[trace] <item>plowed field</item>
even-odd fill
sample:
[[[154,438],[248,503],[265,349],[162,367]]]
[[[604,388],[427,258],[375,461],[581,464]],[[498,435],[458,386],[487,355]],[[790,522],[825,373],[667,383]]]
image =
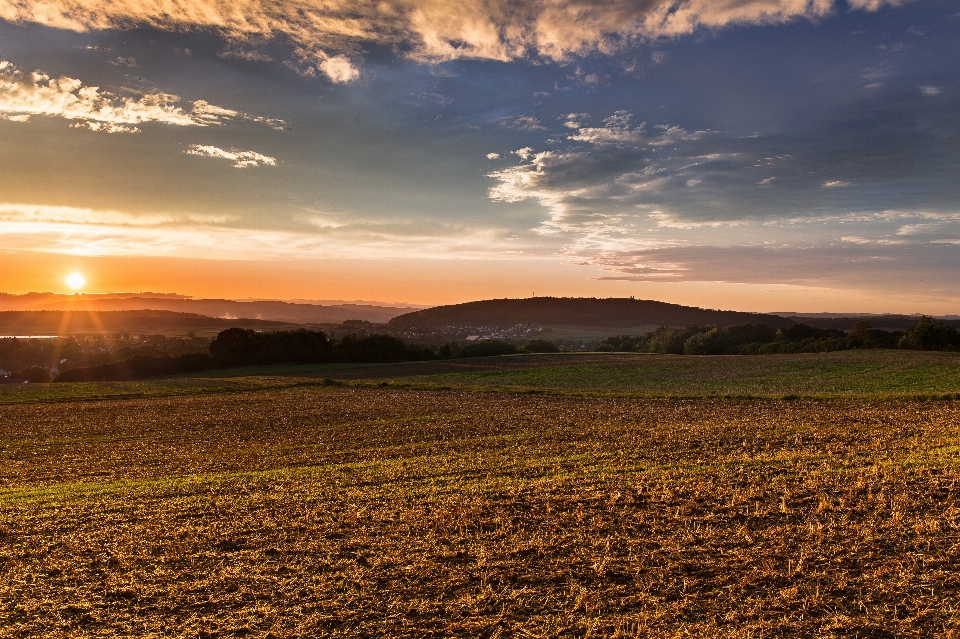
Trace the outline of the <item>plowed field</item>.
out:
[[[561,637],[957,637],[960,628],[960,401],[636,399],[315,386],[196,395],[3,405],[0,414],[0,636],[311,637]]]

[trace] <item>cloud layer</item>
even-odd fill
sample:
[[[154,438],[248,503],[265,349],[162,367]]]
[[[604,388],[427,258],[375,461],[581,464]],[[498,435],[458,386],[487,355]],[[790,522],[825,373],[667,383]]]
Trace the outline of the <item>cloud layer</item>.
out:
[[[777,24],[799,19],[819,19],[837,10],[850,9],[873,11],[884,5],[898,5],[904,0],[763,0],[652,0],[600,3],[593,0],[546,0],[542,2],[517,2],[509,0],[307,0],[163,0],[151,3],[132,0],[0,0],[0,18],[12,22],[29,22],[62,29],[81,31],[147,26],[168,30],[214,30],[233,42],[261,42],[265,39],[283,39],[294,46],[294,55],[304,72],[325,74],[332,82],[349,82],[360,75],[348,56],[358,56],[364,43],[376,43],[394,47],[417,60],[438,61],[465,58],[508,61],[530,56],[559,61],[599,52],[607,55],[637,42],[742,24]]]
[[[496,181],[488,194],[493,200],[511,202],[534,200],[549,210],[542,232],[591,233],[602,227],[648,224],[653,219],[658,227],[687,228],[822,217],[825,212],[877,211],[892,208],[920,211],[955,211],[960,189],[953,176],[960,159],[960,124],[955,115],[960,105],[957,95],[930,96],[915,87],[889,87],[842,106],[805,130],[779,134],[736,136],[720,131],[691,131],[669,124],[632,123],[632,114],[620,110],[602,119],[602,126],[590,125],[588,114],[569,114],[557,129],[566,129],[566,143],[542,150],[527,147],[514,151],[520,162],[488,174]]]
[[[271,157],[252,151],[233,148],[229,150],[225,150],[215,146],[192,144],[186,152],[187,154],[208,157],[224,159],[233,162],[234,168],[246,168],[262,166],[276,166],[277,163],[276,158]]]
[[[178,126],[203,126],[218,125],[237,118],[263,122],[275,129],[281,129],[285,125],[282,121],[247,115],[237,111],[217,106],[202,100],[186,103],[175,95],[159,92],[122,96],[103,91],[97,87],[85,86],[81,80],[68,77],[54,78],[40,71],[25,73],[9,62],[0,60],[0,117],[13,121],[24,122],[32,116],[52,116],[74,121],[74,126],[110,133],[140,133],[139,124],[154,122]]]

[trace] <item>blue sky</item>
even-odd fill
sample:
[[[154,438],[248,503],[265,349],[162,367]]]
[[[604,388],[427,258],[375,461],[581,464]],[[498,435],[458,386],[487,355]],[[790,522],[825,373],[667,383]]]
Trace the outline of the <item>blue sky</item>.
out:
[[[714,306],[809,310],[877,310],[957,312],[960,234],[960,4],[938,0],[910,2],[791,0],[598,2],[280,2],[214,3],[203,0],[151,5],[97,1],[0,2],[0,250],[7,255],[66,255],[89,261],[158,259],[213,263],[338,264],[336,290],[286,291],[285,296],[388,298],[391,291],[365,288],[360,274],[391,261],[396,293],[410,302],[459,301],[498,294],[494,273],[514,272],[501,295],[537,286],[552,294],[630,294]],[[183,277],[171,277],[167,288],[190,293]],[[428,284],[423,273],[432,269],[452,275]],[[455,286],[491,273],[484,287]],[[275,297],[265,279],[252,296]]]

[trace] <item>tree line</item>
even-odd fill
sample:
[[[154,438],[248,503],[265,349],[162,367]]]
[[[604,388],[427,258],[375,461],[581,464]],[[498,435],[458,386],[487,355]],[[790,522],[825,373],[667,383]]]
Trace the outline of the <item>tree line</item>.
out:
[[[612,336],[600,342],[594,350],[600,352],[636,352],[696,355],[744,355],[825,352],[856,349],[897,349],[939,351],[960,351],[960,330],[928,316],[922,316],[915,325],[905,331],[887,331],[873,328],[867,320],[857,321],[849,332],[812,326],[800,323],[777,329],[764,324],[742,324],[722,327],[689,325],[681,327],[661,327],[639,336]]]
[[[73,368],[59,373],[52,381],[60,382],[139,378],[195,372],[225,368],[279,364],[366,363],[388,363],[502,355],[524,352],[557,352],[557,347],[547,340],[532,340],[520,347],[498,340],[479,340],[463,344],[452,342],[433,347],[407,342],[388,334],[349,334],[337,339],[331,339],[322,331],[300,330],[262,332],[248,329],[232,328],[219,333],[209,346],[208,351],[175,355],[138,355],[127,359],[90,366]]]
[[[231,327],[219,333],[205,351],[181,352],[191,342],[182,340],[170,345],[171,352],[162,352],[155,346],[140,345],[117,348],[118,352],[133,353],[129,357],[67,368],[54,377],[45,365],[34,365],[16,372],[15,377],[37,382],[52,381],[58,382],[140,378],[198,372],[213,369],[280,364],[365,363],[387,363],[531,353],[558,352],[558,347],[547,339],[534,339],[519,347],[502,340],[478,340],[464,343],[450,342],[435,346],[410,343],[389,334],[348,334],[333,340],[325,332],[302,329],[291,331],[260,331]],[[821,352],[854,349],[902,349],[944,351],[960,351],[960,330],[924,315],[907,331],[888,331],[872,328],[868,321],[859,321],[850,332],[820,328],[799,323],[777,329],[764,324],[741,324],[722,327],[689,325],[681,327],[661,327],[639,336],[612,336],[600,342],[594,350],[600,352],[638,352],[695,355],[774,354]],[[80,357],[80,351],[69,343],[58,348],[58,354]],[[55,346],[30,343],[20,347],[27,349],[47,349]],[[13,351],[17,350],[8,343],[0,346]]]

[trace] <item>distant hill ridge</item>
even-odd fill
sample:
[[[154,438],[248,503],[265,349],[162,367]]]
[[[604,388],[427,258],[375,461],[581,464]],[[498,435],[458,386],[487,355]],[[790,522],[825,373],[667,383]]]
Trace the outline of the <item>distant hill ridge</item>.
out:
[[[521,299],[494,299],[442,306],[407,313],[391,319],[388,324],[392,329],[427,331],[447,326],[504,326],[520,324],[537,324],[545,326],[580,326],[603,327],[612,329],[652,325],[681,326],[689,324],[725,326],[747,323],[763,323],[775,328],[790,326],[795,321],[777,315],[704,309],[657,301],[628,298],[580,298],[537,297]]]
[[[217,331],[236,326],[266,330],[276,330],[289,327],[288,323],[251,319],[224,319],[195,314],[157,310],[125,311],[0,311],[0,335],[56,335],[104,332],[137,332],[174,330],[181,331],[198,330]]]
[[[410,307],[398,307],[348,303],[334,304],[318,304],[263,300],[240,301],[225,299],[187,299],[182,296],[149,294],[142,296],[129,294],[115,295],[63,295],[43,293],[17,296],[0,293],[0,310],[20,311],[31,310],[73,311],[113,311],[158,310],[191,313],[213,317],[238,318],[251,318],[296,323],[339,323],[345,320],[358,319],[379,323],[383,323],[396,316],[409,311]]]

